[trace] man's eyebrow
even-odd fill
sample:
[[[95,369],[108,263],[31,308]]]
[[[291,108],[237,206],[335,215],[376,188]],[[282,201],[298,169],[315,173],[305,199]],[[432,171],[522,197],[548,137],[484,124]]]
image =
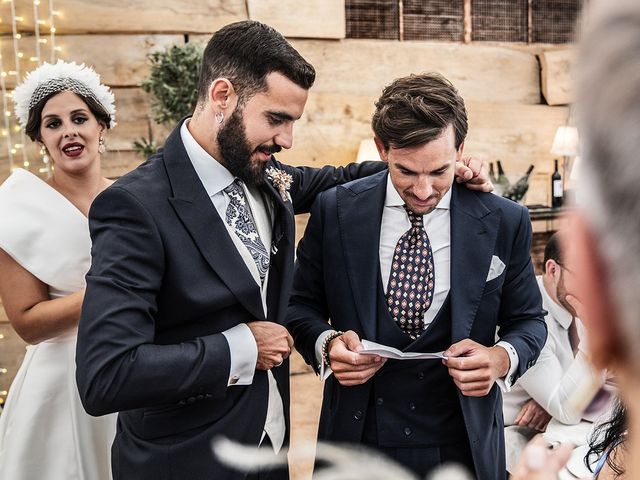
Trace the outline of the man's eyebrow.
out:
[[[398,168],[412,174],[417,174],[420,172],[419,171],[403,164],[400,160],[396,165],[397,167]],[[452,163],[446,163],[437,168],[432,169],[427,173],[431,174],[443,172],[449,168],[450,168],[451,164]]]
[[[299,119],[294,117],[293,116],[286,112],[280,111],[267,111],[267,115],[268,115],[279,118],[280,120],[289,121],[294,121]]]

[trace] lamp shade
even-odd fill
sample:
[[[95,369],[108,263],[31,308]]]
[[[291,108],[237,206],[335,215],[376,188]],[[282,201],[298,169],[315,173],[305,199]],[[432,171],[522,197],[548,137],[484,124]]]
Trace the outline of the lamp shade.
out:
[[[579,153],[579,137],[577,128],[572,126],[559,126],[556,132],[550,152],[555,155],[570,157],[577,156]]]

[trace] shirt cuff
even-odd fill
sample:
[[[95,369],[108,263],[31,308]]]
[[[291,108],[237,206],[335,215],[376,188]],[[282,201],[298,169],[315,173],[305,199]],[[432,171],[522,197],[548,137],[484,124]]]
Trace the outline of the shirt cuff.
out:
[[[318,365],[319,375],[320,380],[324,381],[333,373],[330,367],[326,365],[322,357],[322,348],[324,341],[330,334],[334,333],[334,330],[327,330],[319,335],[318,339],[316,340],[315,347],[316,364]]]
[[[496,382],[503,392],[510,392],[512,387],[515,382],[514,375],[518,368],[519,362],[519,358],[517,352],[513,346],[509,343],[505,341],[500,341],[495,344],[501,347],[506,350],[509,357],[510,363],[510,367],[507,373],[503,378],[497,379]]]
[[[246,324],[242,323],[232,328],[222,332],[228,342],[230,353],[230,368],[228,386],[239,385],[248,385],[252,384],[258,357],[258,351],[255,339],[250,329]]]

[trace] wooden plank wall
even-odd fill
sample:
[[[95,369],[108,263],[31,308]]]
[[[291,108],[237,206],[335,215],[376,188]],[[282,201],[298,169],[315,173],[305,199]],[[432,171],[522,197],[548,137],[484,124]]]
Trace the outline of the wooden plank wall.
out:
[[[118,177],[142,161],[132,151],[132,142],[151,130],[155,138],[162,139],[170,128],[156,125],[148,119],[148,97],[139,87],[148,73],[148,54],[185,41],[206,42],[211,32],[230,22],[250,18],[271,23],[291,39],[295,47],[316,66],[318,76],[305,113],[296,130],[295,148],[281,155],[281,159],[298,164],[343,164],[354,159],[360,140],[370,135],[369,122],[374,102],[383,86],[395,78],[412,72],[440,71],[458,87],[468,104],[470,123],[467,151],[488,160],[501,159],[507,170],[517,174],[533,162],[536,174],[547,176],[551,169],[553,156],[548,152],[556,127],[566,121],[570,96],[566,49],[530,47],[514,44],[408,42],[344,39],[344,0],[317,0],[304,2],[265,0],[196,0],[189,2],[102,0],[60,0],[54,3],[61,15],[56,17],[56,43],[61,49],[59,58],[90,63],[115,90],[119,125],[107,137],[109,151],[104,159],[105,174]],[[32,0],[16,0],[16,13],[22,16],[20,50],[24,52],[21,68],[23,72],[34,67],[28,60],[34,53]],[[5,64],[13,58],[9,3],[0,3],[0,48]],[[0,143],[0,181],[8,174],[6,150]],[[533,201],[545,204],[549,192],[546,184]],[[8,89],[15,85],[15,77],[6,76]],[[82,12],[81,17],[92,21],[78,21],[77,12]],[[42,19],[46,13],[40,6]]]
[[[501,159],[507,171],[516,174],[524,171],[530,163],[536,166],[531,191],[527,198],[529,203],[548,203],[549,179],[554,157],[549,152],[556,128],[566,122],[571,95],[569,69],[572,50],[569,46],[436,42],[345,39],[344,0],[192,0],[188,2],[161,0],[57,0],[53,2],[60,15],[55,17],[56,45],[60,47],[59,58],[91,64],[115,91],[119,125],[107,135],[108,151],[103,160],[104,174],[114,177],[124,174],[143,160],[133,153],[132,142],[151,130],[156,139],[163,139],[170,129],[148,120],[149,99],[139,86],[149,72],[148,54],[185,41],[205,43],[213,31],[230,22],[251,18],[267,22],[277,27],[317,69],[317,81],[311,92],[305,114],[296,127],[294,148],[279,155],[281,160],[294,164],[344,164],[354,159],[361,140],[371,136],[369,123],[374,101],[383,87],[393,79],[413,72],[440,71],[457,86],[466,100],[471,124],[465,150],[489,161]],[[15,0],[17,15],[24,17],[18,28],[22,36],[18,43],[23,56],[20,66],[22,73],[35,67],[29,59],[35,52],[33,0]],[[0,5],[0,48],[5,70],[13,69],[10,3],[3,1]],[[9,174],[6,145],[0,137],[0,182]],[[41,2],[39,17],[47,22],[45,2]],[[15,85],[15,77],[7,74],[5,81],[9,89]],[[37,149],[30,148],[32,163],[37,163]],[[0,367],[8,350],[2,346],[0,350]],[[22,343],[11,340],[13,350],[22,348]],[[43,58],[49,55],[48,45],[43,45]],[[49,28],[44,24],[41,28],[45,39]]]

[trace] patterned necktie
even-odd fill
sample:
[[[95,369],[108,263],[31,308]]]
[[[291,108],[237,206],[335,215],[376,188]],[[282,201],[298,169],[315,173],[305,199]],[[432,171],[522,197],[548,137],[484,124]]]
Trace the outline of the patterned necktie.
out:
[[[260,276],[261,282],[263,282],[269,267],[269,256],[261,239],[258,233],[253,216],[247,202],[245,194],[240,179],[235,179],[233,183],[224,189],[229,198],[229,202],[226,212],[226,221],[228,225],[234,229],[236,233],[250,253],[257,267]]]
[[[414,340],[420,336],[424,329],[424,315],[430,306],[432,301],[434,288],[434,270],[432,250],[429,239],[423,226],[423,217],[409,210],[405,204],[405,207],[412,227],[401,236],[394,251],[386,296],[387,300],[387,306],[392,317],[402,331],[409,335]]]

